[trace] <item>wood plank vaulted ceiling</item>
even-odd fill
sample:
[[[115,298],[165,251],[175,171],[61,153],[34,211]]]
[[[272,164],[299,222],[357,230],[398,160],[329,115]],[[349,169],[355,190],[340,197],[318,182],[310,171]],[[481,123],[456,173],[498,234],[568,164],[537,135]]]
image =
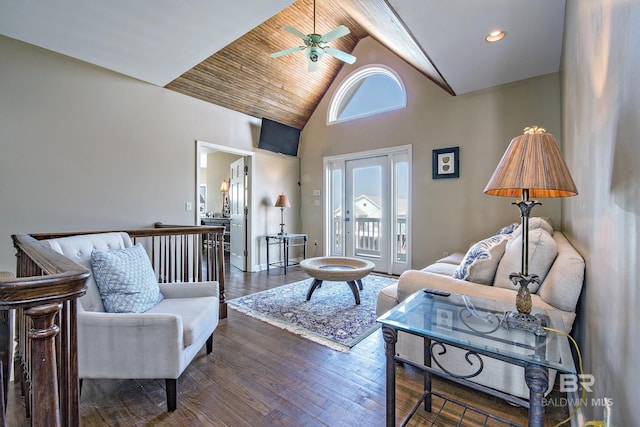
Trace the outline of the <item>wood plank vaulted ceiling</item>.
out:
[[[327,89],[343,66],[343,62],[326,55],[319,62],[318,71],[311,73],[307,71],[307,59],[302,51],[276,58],[270,57],[271,53],[303,44],[300,39],[281,28],[285,25],[290,25],[305,33],[311,33],[313,28],[313,0],[299,0],[228,45],[166,85],[166,88],[255,117],[272,119],[300,129],[304,127]],[[347,26],[351,33],[330,43],[332,47],[350,53],[362,38],[370,36],[397,54],[449,93],[453,92],[403,25],[385,0],[323,0],[316,4],[316,33],[323,34],[341,25]]]

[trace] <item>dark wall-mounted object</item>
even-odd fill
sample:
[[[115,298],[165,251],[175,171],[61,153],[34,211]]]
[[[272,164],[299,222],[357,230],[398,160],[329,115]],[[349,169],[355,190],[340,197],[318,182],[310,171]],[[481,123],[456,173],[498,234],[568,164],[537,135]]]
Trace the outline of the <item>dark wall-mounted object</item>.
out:
[[[449,147],[451,148],[436,149],[432,151],[432,179],[455,178],[459,178],[459,156],[460,158],[459,147]]]
[[[293,156],[297,156],[299,142],[301,130],[263,117],[258,148],[282,154]]]

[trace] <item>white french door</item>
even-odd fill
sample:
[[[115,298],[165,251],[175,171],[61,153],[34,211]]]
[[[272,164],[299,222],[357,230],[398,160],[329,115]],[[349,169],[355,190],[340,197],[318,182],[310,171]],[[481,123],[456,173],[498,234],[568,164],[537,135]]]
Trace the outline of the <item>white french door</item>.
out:
[[[354,257],[369,260],[375,264],[375,271],[395,274],[399,274],[410,267],[409,240],[409,199],[410,147],[402,147],[398,149],[353,154],[348,156],[325,159],[327,191],[326,209],[326,246],[330,255]]]
[[[388,220],[390,213],[389,195],[390,189],[389,180],[384,178],[388,175],[388,160],[385,156],[353,160],[346,160],[345,165],[345,185],[344,192],[345,196],[344,227],[345,252],[346,256],[368,259],[376,264],[376,271],[390,271],[389,245],[390,233],[390,224]]]

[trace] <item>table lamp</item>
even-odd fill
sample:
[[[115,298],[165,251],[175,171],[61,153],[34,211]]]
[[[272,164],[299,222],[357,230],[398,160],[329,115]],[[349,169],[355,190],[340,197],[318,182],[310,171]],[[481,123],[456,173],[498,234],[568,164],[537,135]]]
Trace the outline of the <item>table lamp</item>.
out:
[[[230,216],[230,208],[229,204],[228,193],[230,185],[228,180],[223,180],[221,184],[220,191],[223,195],[223,217],[226,217],[225,218]]]
[[[289,208],[290,204],[287,196],[283,193],[281,193],[278,197],[275,203],[275,207],[279,207],[281,210],[281,220],[280,227],[281,229],[279,234],[281,235],[285,234],[284,231],[284,221],[283,216],[284,208]]]
[[[529,219],[532,208],[540,203],[529,198],[549,198],[574,196],[578,194],[576,187],[562,156],[554,136],[542,128],[532,126],[525,128],[523,135],[513,138],[492,176],[484,191],[488,195],[523,198],[512,203],[519,207],[522,226],[522,245],[521,272],[510,274],[509,278],[518,289],[516,300],[517,313],[509,312],[507,316],[511,325],[523,329],[529,329],[529,325],[538,323],[538,319],[531,315],[532,304],[530,292],[528,288],[531,283],[539,283],[539,276],[528,272]]]

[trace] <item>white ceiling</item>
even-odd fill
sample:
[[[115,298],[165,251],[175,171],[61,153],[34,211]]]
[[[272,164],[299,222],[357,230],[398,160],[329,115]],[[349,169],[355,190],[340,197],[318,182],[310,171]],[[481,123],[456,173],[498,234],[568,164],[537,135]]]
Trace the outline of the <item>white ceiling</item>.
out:
[[[18,0],[0,0],[0,34],[73,57],[160,86],[164,86],[214,53],[291,4],[292,0],[244,0],[238,1],[216,0]]]
[[[0,0],[0,34],[70,56],[160,86],[164,86],[223,47],[291,4],[292,0],[191,0],[187,2],[172,0]],[[559,70],[563,33],[565,0],[387,0],[457,95],[462,94]],[[492,45],[483,40],[487,33],[498,28],[507,31],[504,41]]]
[[[563,35],[565,0],[389,0],[389,4],[393,7],[456,94],[462,94],[510,82],[558,71],[560,65]],[[501,42],[487,43],[484,36],[497,29],[506,31],[507,35]]]

